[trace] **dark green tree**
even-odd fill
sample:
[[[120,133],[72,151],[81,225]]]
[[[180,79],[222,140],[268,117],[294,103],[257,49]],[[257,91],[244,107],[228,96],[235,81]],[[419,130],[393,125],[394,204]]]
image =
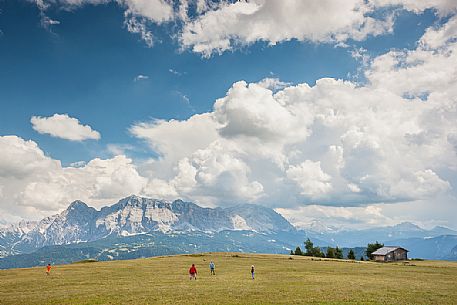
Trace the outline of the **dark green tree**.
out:
[[[360,261],[364,261],[364,257],[362,255],[360,258]]]
[[[296,250],[295,248],[295,255],[303,255],[303,253],[300,247],[297,246]]]
[[[335,258],[335,248],[329,247],[327,247],[326,256],[328,258]]]
[[[343,253],[342,249],[341,249],[338,247],[336,247],[335,250],[335,258],[339,259],[343,259]]]
[[[316,257],[320,257],[325,258],[325,253],[321,251],[319,247],[315,247],[314,250],[315,255]]]
[[[314,245],[312,241],[308,238],[307,239],[304,243],[306,252],[303,253],[303,255],[317,257],[325,257],[325,254],[322,252],[321,251],[319,247],[314,247]]]
[[[305,255],[308,256],[313,256],[313,252],[314,248],[313,242],[308,238],[307,239],[304,244],[305,244],[305,251],[306,249]]]
[[[347,258],[351,260],[355,260],[355,254],[353,250],[354,249],[350,249],[348,253]]]
[[[314,247],[312,251],[313,256],[316,257],[325,257],[325,255],[322,251],[321,253],[321,249],[318,247]]]
[[[372,244],[368,244],[367,247],[366,251],[366,255],[369,259],[373,259],[372,253],[381,248],[385,245],[384,244],[380,244],[377,240],[376,242]]]
[[[290,250],[290,255],[294,255],[294,251],[292,250]]]

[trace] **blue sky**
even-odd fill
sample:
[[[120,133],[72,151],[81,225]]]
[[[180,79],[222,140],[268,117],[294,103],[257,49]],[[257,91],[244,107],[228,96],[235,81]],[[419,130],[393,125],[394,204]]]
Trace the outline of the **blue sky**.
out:
[[[133,122],[148,120],[152,118],[171,119],[185,119],[194,114],[210,111],[216,98],[223,97],[233,83],[239,80],[255,82],[267,77],[276,77],[285,82],[313,84],[316,80],[325,77],[348,79],[357,74],[359,62],[350,55],[354,48],[364,47],[371,55],[381,54],[392,48],[414,48],[418,39],[436,19],[432,11],[428,11],[421,15],[405,12],[399,14],[392,34],[375,37],[363,42],[353,42],[350,48],[340,48],[330,44],[319,44],[293,41],[282,43],[274,47],[262,42],[230,52],[205,58],[188,50],[181,51],[178,43],[171,35],[174,25],[151,26],[155,36],[155,46],[149,49],[137,36],[128,32],[123,24],[123,9],[115,4],[94,6],[88,5],[69,12],[55,7],[47,14],[61,23],[46,29],[40,25],[40,12],[35,4],[25,1],[3,1],[2,6],[0,64],[2,68],[0,74],[2,106],[0,133],[16,135],[37,141],[47,154],[62,161],[66,164],[82,160],[87,161],[95,157],[108,157],[103,151],[104,144],[113,143],[128,143],[136,146],[142,143],[130,136],[126,130]],[[39,134],[32,129],[29,121],[33,115],[50,116],[56,113],[66,113],[101,132],[103,136],[99,142],[73,143]],[[147,80],[133,81],[139,75],[149,76]]]
[[[318,148],[333,146],[322,141],[281,144],[281,156],[288,159],[286,169],[279,177],[275,169],[268,173],[257,169],[270,166],[248,158],[240,139],[246,135],[234,135],[229,121],[225,121],[225,130],[231,135],[217,141],[225,143],[228,138],[245,151],[244,157],[230,155],[232,161],[241,160],[245,168],[232,171],[228,168],[216,173],[218,184],[230,184],[234,176],[247,185],[249,190],[232,198],[223,194],[233,192],[230,187],[220,189],[212,185],[194,185],[192,192],[181,185],[176,186],[180,161],[187,160],[195,167],[195,149],[212,147],[209,143],[189,149],[189,153],[172,159],[165,137],[173,143],[183,140],[162,132],[159,125],[150,125],[136,133],[132,130],[142,124],[153,124],[154,120],[184,122],[196,114],[212,113],[216,99],[230,97],[227,91],[239,81],[256,83],[268,77],[284,83],[271,92],[287,87],[305,83],[314,88],[317,80],[324,78],[342,79],[371,91],[380,81],[374,64],[395,49],[406,57],[419,50],[419,42],[427,30],[443,28],[454,20],[455,8],[437,4],[416,8],[407,1],[395,1],[395,6],[378,4],[362,17],[377,21],[381,25],[391,15],[393,22],[381,32],[365,24],[331,27],[328,33],[303,32],[296,37],[266,29],[257,39],[243,29],[245,21],[254,28],[254,17],[231,24],[230,46],[221,48],[211,46],[200,53],[195,47],[221,43],[204,37],[206,32],[185,31],[197,24],[205,30],[205,20],[236,3],[207,4],[200,13],[195,12],[196,1],[169,2],[156,0],[157,5],[169,5],[174,11],[172,16],[154,16],[157,7],[141,6],[142,0],[116,1],[94,5],[83,2],[79,5],[69,5],[67,0],[54,2],[4,0],[0,2],[0,136],[12,135],[24,141],[32,140],[48,159],[61,161],[63,170],[79,160],[88,163],[95,159],[110,160],[120,153],[132,162],[126,162],[139,174],[133,179],[156,190],[157,183],[171,185],[174,189],[168,193],[145,191],[148,187],[125,189],[126,196],[132,191],[149,196],[180,197],[210,205],[250,202],[286,209],[285,214],[314,205],[346,208],[354,214],[353,219],[370,215],[356,209],[364,209],[371,204],[388,203],[382,206],[385,212],[395,206],[387,217],[389,221],[416,220],[427,225],[436,224],[457,225],[442,216],[455,209],[453,195],[443,195],[444,189],[452,189],[456,174],[451,161],[439,159],[434,165],[417,151],[418,164],[411,171],[438,180],[431,186],[423,186],[424,192],[409,192],[422,186],[411,186],[405,177],[405,195],[393,188],[404,180],[388,181],[387,174],[377,172],[359,176],[359,185],[354,180],[356,167],[337,177],[331,174]],[[30,124],[33,116],[48,118],[56,114],[66,114],[101,134],[100,139],[72,140],[39,131]],[[430,209],[426,202],[443,196],[443,212],[428,223],[422,216],[415,220],[391,203],[420,201],[425,210]],[[60,203],[49,206],[38,198],[25,209],[21,199],[16,202],[19,208],[3,207],[10,219],[29,216],[38,210],[43,214],[61,209],[68,200],[78,198],[56,195]],[[139,33],[132,33],[125,24],[136,17],[153,36],[153,46],[148,46]],[[97,195],[90,192],[82,197],[99,205],[123,195],[122,191],[112,189]],[[283,193],[268,193],[267,177],[289,178]],[[299,181],[295,173],[299,170],[318,171],[308,178],[313,181],[321,179],[321,184],[310,186],[310,181]],[[421,89],[391,89],[400,99],[412,92],[412,100],[422,94]],[[189,4],[187,19],[178,17],[178,6],[183,3]],[[294,156],[283,153],[292,147],[305,156],[294,161]],[[377,174],[381,175],[364,188],[362,180]],[[80,194],[99,187],[93,184],[81,186]],[[300,4],[296,16],[291,14],[290,18],[307,18],[306,11],[300,16]],[[26,189],[34,180],[30,178],[17,188]],[[348,185],[353,192],[337,190],[340,184]],[[337,221],[320,213],[314,217],[330,221]],[[206,33],[215,30],[215,36],[228,31],[207,28]],[[313,128],[309,140],[321,130]],[[389,159],[385,166],[389,167],[398,162]],[[453,41],[449,39],[445,47],[451,50]],[[298,188],[289,196],[294,181]],[[141,132],[153,132],[154,136],[143,136]],[[287,204],[274,204],[286,197]],[[363,152],[359,152],[352,158],[363,158]],[[435,90],[431,82],[426,94]],[[44,20],[55,20],[57,24],[48,24]],[[113,145],[127,149],[113,150]],[[360,37],[356,32],[369,31]],[[252,125],[247,124],[237,128],[245,129]],[[3,202],[12,199],[4,194]],[[59,191],[66,192],[64,186],[59,186]],[[354,55],[358,51],[365,60]],[[443,137],[452,138],[453,131]],[[346,165],[351,161],[346,153]],[[259,137],[258,141],[272,142]],[[216,128],[223,135],[223,127]],[[234,188],[244,187],[235,183]]]

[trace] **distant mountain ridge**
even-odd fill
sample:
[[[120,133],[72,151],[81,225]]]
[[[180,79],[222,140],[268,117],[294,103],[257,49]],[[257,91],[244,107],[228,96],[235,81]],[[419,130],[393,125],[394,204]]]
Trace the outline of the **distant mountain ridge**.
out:
[[[194,231],[209,232],[219,232],[225,230],[247,230],[261,232],[295,231],[295,229],[287,220],[273,210],[255,205],[241,205],[228,208],[203,208],[193,203],[176,200],[172,202],[141,197],[132,195],[113,205],[104,207],[99,211],[78,200],[71,203],[68,208],[59,214],[45,218],[38,222],[22,222],[15,226],[0,229],[0,249],[2,256],[24,253],[28,253],[45,246],[68,244],[95,241],[110,236],[126,236],[156,231],[165,233],[170,232],[190,232]]]
[[[67,209],[56,215],[44,218],[40,221],[22,221],[16,225],[10,225],[0,228],[0,268],[8,268],[34,266],[49,261],[56,263],[66,263],[88,258],[94,258],[100,260],[123,259],[161,255],[218,251],[276,253],[286,254],[299,245],[302,249],[305,238],[310,238],[317,247],[339,246],[347,251],[351,248],[362,251],[367,244],[376,241],[389,245],[400,245],[410,250],[409,257],[457,260],[457,232],[444,227],[436,227],[431,230],[426,230],[412,223],[402,223],[398,225],[351,231],[323,224],[318,221],[313,222],[308,230],[297,230],[283,217],[272,209],[260,206],[247,204],[224,208],[203,208],[193,203],[180,200],[168,201],[140,197],[131,195],[112,205],[97,210],[80,201],[73,201]]]
[[[438,226],[428,230],[422,228],[410,222],[405,222],[392,226],[379,227],[367,229],[359,230],[334,229],[330,230],[321,224],[318,228],[325,228],[322,230],[313,230],[316,226],[309,230],[304,230],[309,238],[318,238],[329,245],[342,245],[346,247],[355,247],[368,244],[368,243],[376,241],[382,242],[388,244],[396,240],[402,240],[410,238],[428,238],[437,237],[443,235],[457,235],[457,231],[447,228]]]

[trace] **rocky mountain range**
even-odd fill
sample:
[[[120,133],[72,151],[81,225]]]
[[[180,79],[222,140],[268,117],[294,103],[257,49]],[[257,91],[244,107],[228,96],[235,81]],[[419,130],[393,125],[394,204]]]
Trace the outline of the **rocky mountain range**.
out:
[[[81,201],[76,201],[70,204],[68,208],[59,214],[45,218],[38,222],[21,222],[17,225],[12,225],[6,228],[0,229],[0,250],[2,256],[33,252],[35,250],[45,246],[69,244],[94,241],[111,236],[126,236],[151,232],[160,232],[164,233],[175,232],[183,233],[196,231],[209,233],[227,230],[245,230],[261,232],[295,231],[294,227],[280,215],[271,209],[255,205],[241,205],[228,208],[203,208],[193,203],[176,200],[171,202],[134,196],[129,196],[110,206],[97,210]]]
[[[72,202],[68,208],[59,214],[44,218],[40,221],[24,221],[0,229],[0,268],[29,267],[43,264],[47,262],[58,263],[68,263],[85,259],[109,260],[116,259],[127,259],[162,255],[218,251],[276,253],[286,254],[296,247],[301,246],[306,238],[310,238],[316,246],[323,247],[334,246],[357,249],[362,253],[367,244],[376,241],[389,245],[402,246],[410,250],[408,257],[457,260],[457,232],[444,227],[436,227],[430,230],[423,229],[412,223],[403,223],[396,225],[360,230],[345,230],[314,223],[312,227],[299,231],[274,210],[261,206],[245,204],[227,208],[203,208],[193,203],[180,200],[170,201],[152,199],[135,196],[129,196],[112,205],[97,210],[81,201]]]

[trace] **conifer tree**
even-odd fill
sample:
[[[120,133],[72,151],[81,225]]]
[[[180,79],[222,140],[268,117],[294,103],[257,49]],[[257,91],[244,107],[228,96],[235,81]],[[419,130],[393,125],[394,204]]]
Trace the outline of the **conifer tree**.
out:
[[[335,258],[335,249],[331,247],[329,247],[327,248],[326,257],[329,258]]]
[[[338,247],[336,247],[335,250],[335,258],[339,259],[343,259],[343,253],[342,249],[341,249]]]
[[[305,255],[309,256],[313,256],[314,245],[313,244],[309,238],[307,238],[307,239],[304,244],[305,244],[305,248],[306,252]]]
[[[381,248],[385,245],[384,244],[380,244],[377,240],[376,243],[370,244],[367,245],[366,254],[366,255],[369,259],[373,259],[372,253]]]
[[[295,255],[303,255],[303,253],[301,249],[299,249],[301,248],[297,246],[297,248],[295,250]]]

